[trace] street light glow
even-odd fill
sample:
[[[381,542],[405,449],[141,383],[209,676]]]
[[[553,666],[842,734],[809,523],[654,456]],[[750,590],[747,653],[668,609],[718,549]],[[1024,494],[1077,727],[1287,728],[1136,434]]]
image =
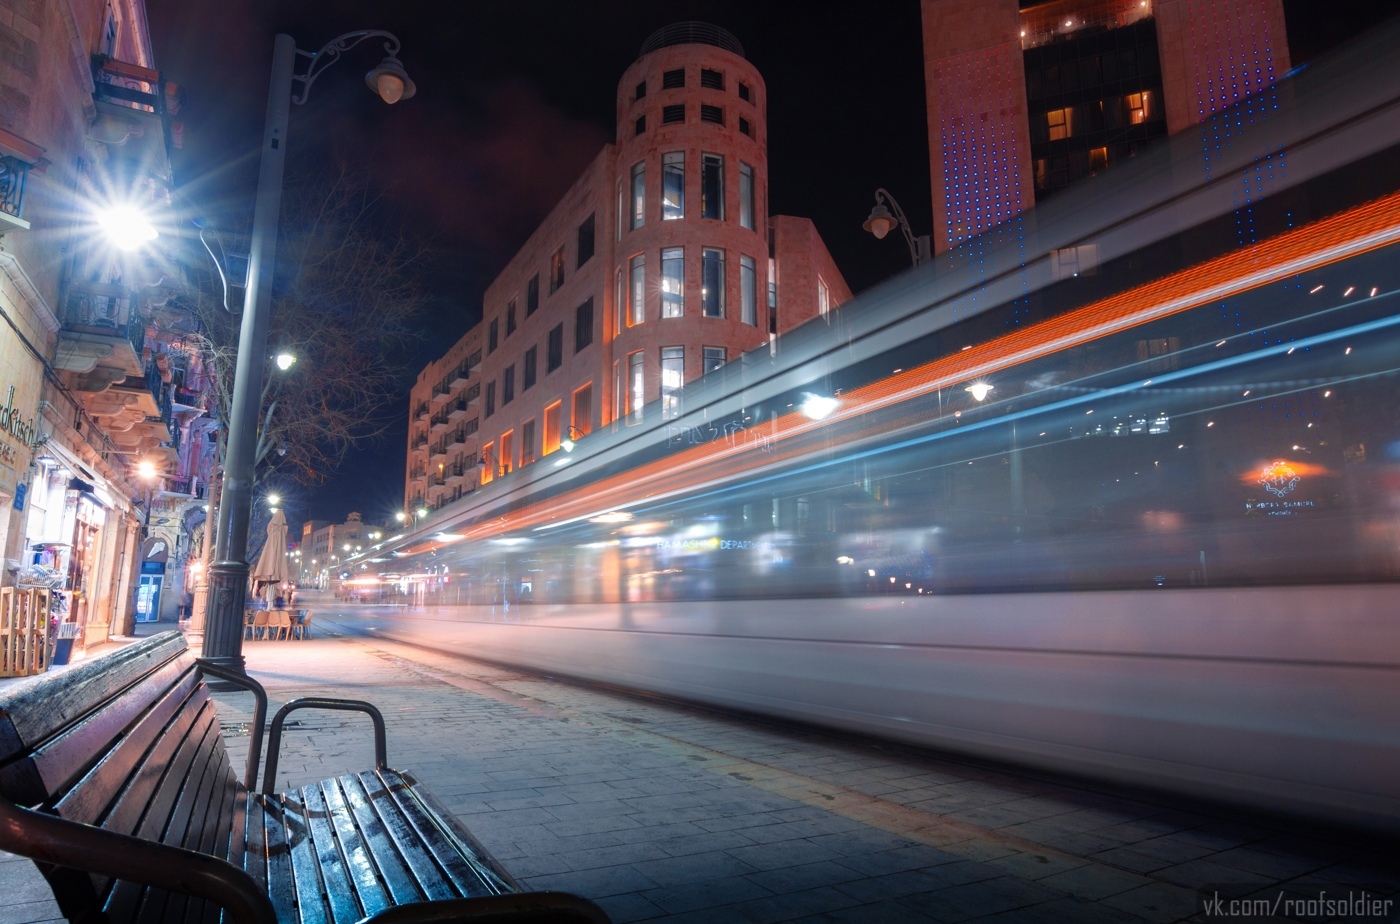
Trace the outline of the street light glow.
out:
[[[807,393],[804,397],[800,409],[803,414],[813,420],[822,420],[829,416],[840,404],[839,399]]]
[[[977,401],[982,402],[994,387],[990,384],[985,382],[974,382],[965,389]]]
[[[296,364],[297,358],[295,355],[284,351],[277,354],[275,358],[276,364],[281,371],[286,371]]]
[[[130,205],[115,205],[103,209],[97,213],[97,222],[113,245],[124,251],[133,251],[158,237],[158,233],[148,217],[137,207]]]

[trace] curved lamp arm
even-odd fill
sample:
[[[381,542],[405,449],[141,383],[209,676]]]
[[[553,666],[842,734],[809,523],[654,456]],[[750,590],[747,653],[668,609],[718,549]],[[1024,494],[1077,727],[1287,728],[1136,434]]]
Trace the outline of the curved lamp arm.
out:
[[[925,258],[905,214],[895,198],[883,188],[878,188],[874,194],[878,204],[885,202],[890,207],[905,238],[909,248],[913,265],[918,266]]]
[[[387,54],[386,61],[397,61],[397,54],[401,46],[400,41],[392,33],[382,30],[361,30],[343,34],[333,39],[315,53],[297,49],[297,55],[310,58],[311,62],[305,75],[293,75],[293,80],[301,83],[300,93],[293,92],[291,102],[298,105],[305,104],[312,84],[321,73],[339,59],[340,55],[367,39],[377,37],[386,37],[384,47]],[[405,96],[412,95],[406,89]]]

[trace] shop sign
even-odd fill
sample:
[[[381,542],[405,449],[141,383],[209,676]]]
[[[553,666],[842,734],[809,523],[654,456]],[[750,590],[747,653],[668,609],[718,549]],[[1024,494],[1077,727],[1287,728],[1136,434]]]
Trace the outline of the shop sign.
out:
[[[37,444],[38,438],[37,418],[31,416],[26,420],[14,405],[16,386],[10,385],[5,405],[0,408],[0,432],[19,440],[27,449],[31,449]],[[0,460],[14,468],[20,462],[14,447],[8,442],[0,441]],[[28,460],[23,460],[26,465]]]

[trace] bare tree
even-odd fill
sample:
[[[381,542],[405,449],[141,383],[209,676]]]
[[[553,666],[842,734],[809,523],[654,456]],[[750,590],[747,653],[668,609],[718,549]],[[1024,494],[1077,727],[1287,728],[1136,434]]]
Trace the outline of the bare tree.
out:
[[[423,244],[384,223],[382,206],[364,177],[342,170],[289,183],[284,194],[269,329],[269,352],[294,354],[297,364],[284,372],[269,362],[261,403],[255,459],[257,482],[277,473],[308,486],[319,484],[341,461],[352,446],[383,433],[403,402],[402,376],[417,333],[414,322],[424,302],[417,274],[427,254]],[[200,321],[199,349],[209,370],[217,412],[222,420],[229,420],[240,317],[223,309],[221,286],[212,272],[197,272],[192,302]]]

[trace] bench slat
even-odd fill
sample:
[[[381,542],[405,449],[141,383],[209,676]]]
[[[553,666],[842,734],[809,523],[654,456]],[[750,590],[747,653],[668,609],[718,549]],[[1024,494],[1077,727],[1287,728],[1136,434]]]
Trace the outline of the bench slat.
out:
[[[322,878],[331,919],[336,924],[358,921],[363,916],[355,890],[355,883],[334,833],[334,825],[330,819],[320,786],[310,786],[297,792],[296,797],[302,801],[308,830]],[[291,802],[293,798],[290,793],[287,801]]]
[[[378,771],[399,809],[440,866],[445,870],[462,897],[502,894],[518,891],[509,878],[483,861],[490,855],[451,821],[451,815],[430,804],[416,788],[416,781],[408,774],[392,770]]]
[[[359,775],[346,775],[338,778],[347,806],[374,854],[375,862],[396,905],[434,898],[457,897],[431,857],[414,838],[405,836],[409,826],[396,809],[380,781],[371,775],[376,791],[368,790],[366,781]],[[414,873],[421,868],[420,876]],[[380,814],[381,808],[387,817]]]
[[[109,655],[80,662],[60,674],[42,675],[16,685],[0,696],[0,764],[7,763],[17,755],[48,739],[185,650],[185,641],[178,632],[169,632],[137,642]]]
[[[180,659],[173,659],[147,675],[145,681],[67,726],[55,737],[40,744],[28,754],[0,769],[0,786],[17,802],[35,804],[46,802],[66,789],[92,764],[94,757],[102,754],[155,702],[159,700],[180,680],[183,670]]]
[[[91,824],[102,820],[103,827],[124,832],[130,831],[143,807],[136,803],[146,801],[150,791],[141,783],[153,775],[157,784],[163,767],[148,757],[151,745],[167,732],[174,718],[178,726],[180,717],[190,715],[180,711],[198,684],[198,674],[188,670],[139,721],[128,734],[121,738],[82,779],[73,784],[54,806],[59,816]],[[131,797],[124,797],[129,790]]]
[[[333,919],[323,897],[326,893],[345,892],[348,888],[348,881],[342,876],[337,877],[335,866],[337,859],[334,854],[327,858],[332,864],[326,869],[313,838],[307,811],[298,792],[290,792],[280,798],[282,810],[280,820],[284,826],[284,838],[290,849],[294,888],[300,920],[305,924],[326,924]],[[269,837],[271,837],[271,816],[269,822]]]
[[[339,779],[329,779],[317,785],[342,855],[345,860],[347,874],[351,877],[362,911],[362,916],[370,916],[390,906],[391,901],[376,860],[375,851],[368,832],[361,831],[343,793]],[[393,858],[390,850],[386,862]]]
[[[205,699],[189,729],[180,740],[163,778],[172,781],[184,779],[191,774],[193,764],[207,735],[217,728],[217,717],[212,703],[207,702],[207,692],[201,688],[199,695]],[[172,782],[157,789],[135,830],[122,831],[149,840],[159,840],[163,834],[180,792],[179,787]],[[131,882],[119,881],[110,888],[105,907],[111,921],[126,921],[133,919],[146,887]]]
[[[269,896],[273,902],[279,922],[298,921],[296,905],[297,894],[291,850],[284,821],[285,808],[279,800],[264,800],[255,796],[249,799],[251,816],[255,805],[257,809],[257,820],[263,829],[260,836],[265,844],[265,855],[259,862],[263,863]],[[299,919],[307,922],[324,920],[324,915],[308,917],[304,910]],[[315,907],[322,907],[318,900]]]
[[[216,725],[214,736],[210,740],[208,762],[183,832],[176,844],[187,849],[208,853],[212,850],[216,832],[214,824],[226,796],[231,799],[230,789],[234,785],[221,735],[221,729]],[[202,901],[191,896],[172,894],[166,908],[164,920],[169,922],[198,920],[203,914]]]

